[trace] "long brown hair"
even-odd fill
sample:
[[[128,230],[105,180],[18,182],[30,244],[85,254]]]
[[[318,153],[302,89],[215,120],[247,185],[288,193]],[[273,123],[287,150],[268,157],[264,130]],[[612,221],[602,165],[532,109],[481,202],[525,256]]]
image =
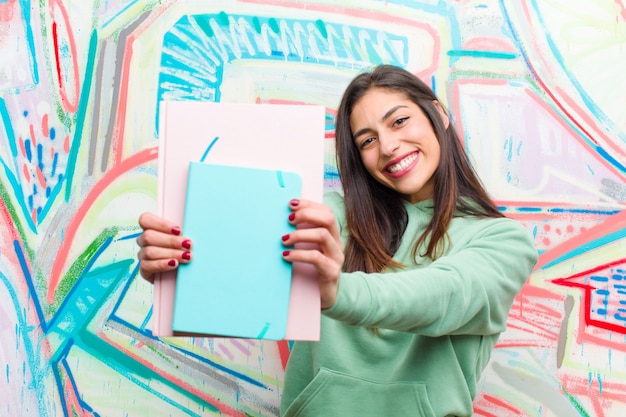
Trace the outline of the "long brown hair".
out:
[[[415,75],[401,68],[383,64],[369,72],[358,75],[347,87],[340,104],[336,120],[336,149],[338,168],[343,188],[349,237],[346,247],[344,271],[378,272],[388,267],[400,267],[392,258],[399,246],[408,221],[403,198],[400,194],[376,181],[365,169],[358,149],[354,142],[350,126],[350,117],[355,104],[371,89],[380,88],[402,93],[422,110],[430,122],[440,145],[440,162],[434,174],[434,215],[425,230],[417,240],[413,248],[413,257],[417,256],[418,248],[425,242],[425,253],[419,254],[434,259],[444,253],[448,226],[455,214],[469,215],[483,217],[503,217],[489,197],[477,176],[452,125],[446,126],[435,103],[439,101],[432,90]]]

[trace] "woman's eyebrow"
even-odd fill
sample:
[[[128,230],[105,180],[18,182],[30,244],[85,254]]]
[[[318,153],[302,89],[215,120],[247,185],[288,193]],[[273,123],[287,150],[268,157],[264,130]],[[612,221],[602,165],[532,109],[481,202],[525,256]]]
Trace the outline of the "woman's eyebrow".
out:
[[[408,106],[404,105],[398,105],[393,107],[385,113],[381,119],[382,123],[383,122],[389,118],[394,112],[401,108],[408,108]],[[366,128],[360,129],[360,130],[353,134],[353,138],[356,138],[363,134],[373,131],[374,130],[368,127]]]
[[[400,108],[408,108],[408,106],[402,105],[399,105],[392,107],[390,110],[385,113],[381,120],[384,121],[390,117],[394,112]]]

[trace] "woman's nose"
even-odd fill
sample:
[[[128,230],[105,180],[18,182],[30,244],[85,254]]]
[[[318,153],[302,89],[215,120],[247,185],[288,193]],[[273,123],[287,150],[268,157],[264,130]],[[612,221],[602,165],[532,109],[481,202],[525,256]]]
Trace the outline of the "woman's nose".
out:
[[[379,135],[380,150],[383,155],[388,156],[392,155],[396,152],[399,147],[400,140],[393,134],[385,134],[383,135]]]

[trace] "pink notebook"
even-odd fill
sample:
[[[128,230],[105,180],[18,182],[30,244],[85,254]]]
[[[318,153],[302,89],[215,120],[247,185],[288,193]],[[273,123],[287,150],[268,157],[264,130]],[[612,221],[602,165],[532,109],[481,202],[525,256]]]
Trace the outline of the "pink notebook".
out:
[[[189,163],[198,161],[235,166],[297,172],[302,178],[301,198],[322,202],[323,194],[325,111],[322,106],[304,105],[238,104],[206,102],[162,102],[160,112],[159,162],[158,181],[158,214],[182,225]],[[316,269],[307,264],[293,263],[292,279],[285,340],[299,340],[314,341],[319,340],[320,322],[320,301]],[[172,321],[176,288],[176,271],[157,276],[154,283],[154,302],[152,318],[152,331],[155,336],[173,336]]]

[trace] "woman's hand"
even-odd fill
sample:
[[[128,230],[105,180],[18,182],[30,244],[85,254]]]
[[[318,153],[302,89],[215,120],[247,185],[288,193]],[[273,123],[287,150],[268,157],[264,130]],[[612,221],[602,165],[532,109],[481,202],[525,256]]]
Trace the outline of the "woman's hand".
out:
[[[322,308],[330,308],[336,300],[340,274],[344,260],[343,245],[338,227],[332,210],[327,206],[309,201],[296,199],[290,202],[291,213],[289,217],[290,224],[305,226],[281,238],[284,245],[291,246],[301,243],[313,243],[314,249],[290,249],[283,252],[284,259],[291,262],[302,262],[312,264],[317,270],[319,274],[319,282]]]
[[[137,256],[140,262],[140,273],[143,278],[152,283],[154,280],[154,274],[167,271],[172,270],[178,267],[179,263],[188,263],[191,259],[191,253],[190,251],[192,244],[190,240],[180,235],[182,230],[177,225],[151,213],[143,213],[139,218],[139,224],[143,231],[136,241],[140,248]]]

